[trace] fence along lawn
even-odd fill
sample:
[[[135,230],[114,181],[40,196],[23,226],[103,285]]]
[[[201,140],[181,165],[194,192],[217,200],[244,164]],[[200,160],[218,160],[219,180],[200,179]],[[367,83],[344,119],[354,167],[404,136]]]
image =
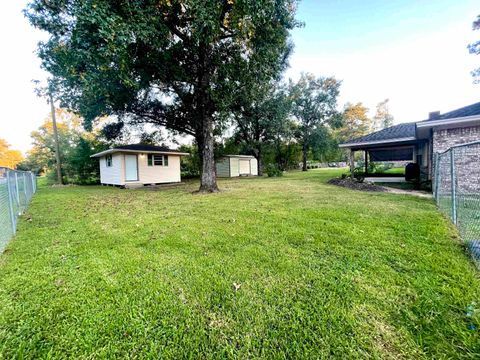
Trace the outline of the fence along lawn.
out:
[[[127,357],[148,358],[270,358],[274,357],[347,358],[359,357],[402,358],[474,358],[480,355],[479,317],[480,279],[454,228],[436,209],[433,201],[401,195],[363,193],[327,185],[325,181],[337,173],[333,170],[313,170],[306,173],[293,173],[278,179],[246,179],[221,181],[222,193],[207,196],[190,194],[198,184],[160,191],[120,189],[101,187],[40,188],[20,222],[17,235],[0,259],[0,357],[61,358]],[[468,307],[478,308],[471,317],[467,316]]]

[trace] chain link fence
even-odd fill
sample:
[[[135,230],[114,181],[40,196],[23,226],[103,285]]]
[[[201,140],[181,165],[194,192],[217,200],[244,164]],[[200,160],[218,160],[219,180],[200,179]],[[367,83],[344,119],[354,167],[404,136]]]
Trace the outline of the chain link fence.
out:
[[[451,218],[452,222],[458,227],[461,236],[470,250],[478,266],[480,266],[480,141],[454,146],[442,153],[435,154],[434,189],[434,195],[439,209],[446,215]]]
[[[37,184],[36,177],[32,172],[18,171],[0,167],[0,254],[4,250],[9,240],[15,235],[18,218],[26,209],[33,195],[36,191]]]

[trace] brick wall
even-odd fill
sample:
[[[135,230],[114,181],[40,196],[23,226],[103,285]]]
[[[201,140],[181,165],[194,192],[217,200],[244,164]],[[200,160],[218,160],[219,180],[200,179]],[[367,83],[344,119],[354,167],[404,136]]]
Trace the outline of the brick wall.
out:
[[[480,126],[471,127],[459,128],[443,130],[434,130],[433,137],[433,152],[442,152],[449,149],[451,146],[475,141],[480,141]]]
[[[480,145],[472,145],[472,146],[456,148],[454,154],[457,183],[457,191],[461,194],[478,193],[480,190]],[[452,146],[476,141],[480,141],[480,126],[434,131],[433,138],[433,152],[442,152],[449,149]],[[448,191],[451,186],[450,177],[450,167],[449,154],[442,155],[442,163],[440,167],[441,174],[444,174],[440,186],[440,190]]]

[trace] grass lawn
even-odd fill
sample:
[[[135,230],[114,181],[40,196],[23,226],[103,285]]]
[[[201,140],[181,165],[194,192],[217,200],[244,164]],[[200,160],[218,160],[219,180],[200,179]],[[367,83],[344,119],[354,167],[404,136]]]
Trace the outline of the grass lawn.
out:
[[[437,211],[432,201],[411,196],[379,193],[363,193],[324,184],[328,179],[344,170],[312,170],[307,173],[291,173],[282,178],[257,178],[220,181],[221,193],[210,195],[191,194],[199,185],[192,183],[160,191],[89,187],[41,188],[21,221],[17,235],[0,258],[0,358],[273,358],[476,358],[480,356],[479,275],[452,227]],[[466,317],[467,307],[476,301],[477,313],[471,318]]]
[[[384,171],[385,174],[390,174],[405,175],[405,167],[400,167],[396,168],[391,168],[387,170]]]

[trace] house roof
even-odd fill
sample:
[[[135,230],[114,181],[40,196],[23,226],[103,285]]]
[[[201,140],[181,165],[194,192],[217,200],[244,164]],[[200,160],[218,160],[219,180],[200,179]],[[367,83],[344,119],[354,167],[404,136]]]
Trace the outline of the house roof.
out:
[[[425,120],[426,121],[433,121],[449,119],[465,117],[471,116],[480,115],[480,102],[470,105],[451,111],[444,114],[441,114],[431,119]]]
[[[384,142],[403,142],[408,141],[415,140],[416,123],[403,123],[386,128],[369,134],[358,138],[352,139],[340,145],[342,147],[350,147],[354,145],[380,144]]]
[[[135,153],[145,153],[168,154],[186,156],[190,154],[188,153],[182,152],[165,147],[145,144],[131,144],[129,145],[123,145],[119,146],[91,155],[92,158],[99,157],[110,154],[118,152]]]
[[[480,102],[463,107],[443,114],[439,114],[430,119],[414,123],[405,123],[393,126],[358,138],[352,139],[338,146],[342,147],[351,148],[357,146],[364,146],[386,144],[393,144],[422,139],[428,135],[425,131],[433,127],[448,128],[462,126],[469,126],[477,124],[480,119]]]

